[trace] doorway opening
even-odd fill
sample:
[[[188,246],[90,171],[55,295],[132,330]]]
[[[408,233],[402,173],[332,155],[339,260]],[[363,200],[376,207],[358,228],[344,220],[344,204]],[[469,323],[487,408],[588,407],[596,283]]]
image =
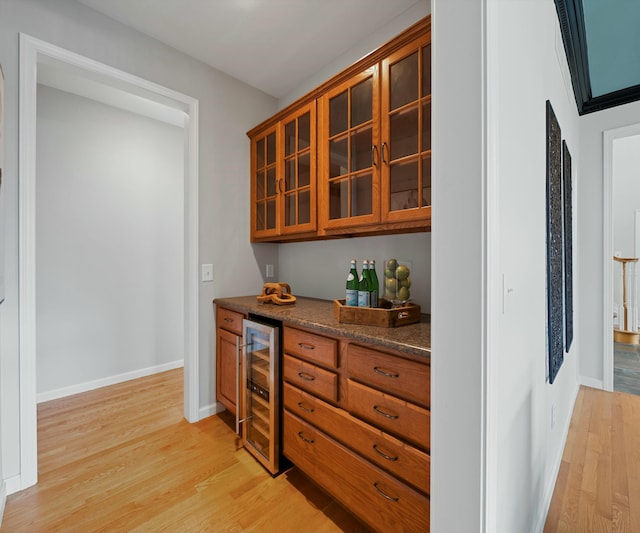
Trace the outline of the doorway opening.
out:
[[[184,416],[190,423],[199,420],[198,328],[198,101],[193,98],[21,33],[20,40],[19,178],[19,350],[20,372],[20,440],[21,458],[19,486],[10,492],[28,487],[37,483],[36,338],[36,192],[36,112],[38,72],[50,68],[62,76],[74,76],[86,84],[100,87],[104,92],[112,95],[116,93],[131,105],[143,105],[156,111],[182,114],[184,133],[184,257]]]
[[[638,278],[640,274],[640,185],[637,178],[637,169],[640,164],[640,124],[633,125],[604,132],[603,150],[604,158],[604,223],[603,250],[604,322],[603,327],[604,389],[640,394],[640,297]]]

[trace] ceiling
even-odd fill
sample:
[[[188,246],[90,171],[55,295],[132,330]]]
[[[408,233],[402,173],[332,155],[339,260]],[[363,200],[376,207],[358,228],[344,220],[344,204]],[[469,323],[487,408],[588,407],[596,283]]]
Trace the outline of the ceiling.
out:
[[[555,0],[577,104],[580,115],[640,100],[640,25],[640,0]]]
[[[403,13],[416,4],[428,5],[430,0],[128,0],[77,0],[81,3],[158,40],[277,98],[283,97],[360,41],[373,34],[387,22]]]

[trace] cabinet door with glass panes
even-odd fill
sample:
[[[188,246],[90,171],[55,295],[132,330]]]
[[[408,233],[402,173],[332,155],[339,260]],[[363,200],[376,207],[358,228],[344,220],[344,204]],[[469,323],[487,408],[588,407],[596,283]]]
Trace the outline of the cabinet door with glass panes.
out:
[[[283,178],[278,184],[279,191],[281,195],[281,234],[288,234],[315,231],[317,226],[316,207],[316,106],[315,101],[295,112],[281,121]]]
[[[279,176],[281,172],[281,166],[278,161],[278,150],[279,124],[276,124],[251,140],[251,240],[279,236],[280,218],[280,211]]]
[[[287,116],[267,130],[251,139],[252,159],[252,193],[251,236],[252,240],[267,239],[289,234],[314,232],[317,226],[316,207],[316,105],[314,101]]]
[[[381,218],[382,223],[428,219],[431,215],[431,49],[429,32],[382,61],[381,72],[382,101],[381,106],[382,137]]]
[[[379,125],[379,85],[378,81],[379,67],[375,65],[324,94],[320,99],[319,168],[318,176],[319,198],[319,219],[322,228],[326,230],[377,223],[380,219],[379,187],[381,155],[378,147]]]

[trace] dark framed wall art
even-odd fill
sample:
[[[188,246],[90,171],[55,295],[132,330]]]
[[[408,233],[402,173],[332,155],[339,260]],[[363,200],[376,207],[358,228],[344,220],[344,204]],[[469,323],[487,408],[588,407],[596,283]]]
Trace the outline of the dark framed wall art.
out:
[[[546,175],[547,253],[547,338],[549,382],[553,383],[558,372],[563,362],[564,354],[564,331],[565,327],[564,310],[563,268],[564,264],[563,246],[562,183],[562,142],[561,129],[550,101],[546,101],[546,160],[547,164]]]
[[[573,262],[572,253],[573,247],[572,200],[572,163],[570,151],[565,140],[562,140],[562,147],[563,210],[564,232],[564,269],[565,337],[565,352],[569,353],[573,338]]]

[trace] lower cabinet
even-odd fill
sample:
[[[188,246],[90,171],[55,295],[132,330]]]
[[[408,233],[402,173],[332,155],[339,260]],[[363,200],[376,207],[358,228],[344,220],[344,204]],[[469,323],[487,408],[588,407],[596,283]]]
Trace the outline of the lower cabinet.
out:
[[[315,346],[305,354],[300,349],[300,330],[285,325],[283,340],[283,354],[285,361],[290,360],[290,371],[284,373],[283,396],[284,411],[283,428],[283,454],[321,487],[373,529],[382,532],[428,532],[430,520],[429,391],[429,361],[415,361],[346,339],[333,339],[305,331],[308,346]],[[323,351],[322,346],[332,345],[326,340],[333,340],[338,347],[339,357],[328,357]],[[332,376],[331,387],[327,385],[326,375]]]
[[[217,307],[216,312],[216,400],[223,404],[230,412],[236,415],[240,406],[236,405],[242,399],[238,399],[239,381],[242,375],[241,361],[238,350],[241,343],[242,333],[243,314],[225,308]]]

